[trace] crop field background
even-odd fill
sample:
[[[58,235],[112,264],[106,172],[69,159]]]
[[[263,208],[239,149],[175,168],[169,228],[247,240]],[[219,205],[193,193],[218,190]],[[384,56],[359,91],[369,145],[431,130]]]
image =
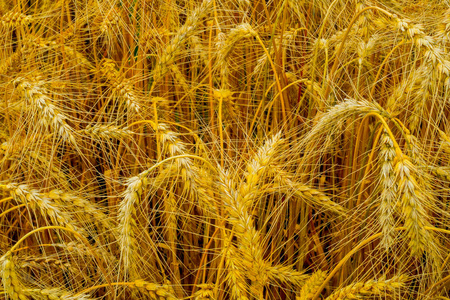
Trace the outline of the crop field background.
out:
[[[450,134],[450,2],[442,0],[113,0],[0,0],[0,299],[24,300],[127,299],[245,300],[260,299],[328,300],[341,299],[450,299]]]

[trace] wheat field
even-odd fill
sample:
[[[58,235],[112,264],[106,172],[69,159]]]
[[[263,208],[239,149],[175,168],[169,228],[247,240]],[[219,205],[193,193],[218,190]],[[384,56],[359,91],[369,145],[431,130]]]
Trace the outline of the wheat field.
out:
[[[450,1],[439,0],[23,0],[0,0],[0,299],[27,300],[123,299],[212,300],[291,299],[295,300],[374,299],[450,299],[450,123]]]

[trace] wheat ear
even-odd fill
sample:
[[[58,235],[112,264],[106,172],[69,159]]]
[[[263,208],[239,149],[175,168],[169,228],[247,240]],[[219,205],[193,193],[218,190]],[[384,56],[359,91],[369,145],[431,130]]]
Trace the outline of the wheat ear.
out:
[[[154,82],[158,82],[168,71],[175,60],[177,53],[181,48],[189,37],[193,35],[201,19],[206,16],[212,3],[212,0],[203,0],[202,3],[189,14],[184,25],[180,27],[173,38],[168,44],[165,49],[162,55],[156,65],[153,71],[153,78]]]
[[[177,300],[178,298],[174,295],[173,290],[170,285],[163,285],[152,283],[142,280],[137,280],[133,282],[131,286],[137,288],[143,292],[149,295],[151,299],[160,300]]]
[[[222,252],[225,257],[225,265],[227,270],[226,279],[231,291],[231,298],[241,300],[248,300],[248,293],[249,287],[247,283],[241,267],[237,265],[239,263],[239,259],[237,257],[237,249],[226,240]]]
[[[429,217],[426,210],[427,192],[420,187],[416,179],[417,170],[408,157],[398,158],[394,168],[398,185],[398,191],[400,194],[400,201],[407,234],[410,240],[409,244],[412,256],[420,257],[425,252],[430,253],[435,265],[437,264],[439,260],[437,242],[431,232],[425,229],[426,226],[432,226],[429,222]]]
[[[92,299],[92,298],[85,294],[74,294],[68,291],[63,290],[59,288],[49,288],[47,289],[27,289],[26,288],[25,293],[30,296],[34,299],[55,300],[85,300]]]
[[[275,156],[277,149],[281,142],[281,137],[278,133],[273,138],[268,140],[257,152],[253,159],[247,165],[247,172],[245,179],[237,189],[234,186],[235,184],[226,171],[219,167],[219,186],[223,195],[223,201],[229,216],[228,220],[233,225],[239,241],[239,249],[242,253],[244,257],[242,264],[245,266],[246,274],[252,281],[251,289],[253,294],[261,296],[263,286],[266,284],[269,278],[267,270],[268,265],[263,259],[260,241],[260,234],[255,228],[252,217],[249,212],[255,198],[258,193],[257,188],[260,181],[263,177]]]
[[[126,104],[127,108],[129,112],[140,112],[140,105],[138,97],[136,92],[131,82],[120,73],[117,69],[116,63],[110,59],[104,59],[101,66],[100,70],[101,74],[107,81],[112,90],[113,94],[124,100]]]
[[[53,224],[63,226],[74,231],[84,233],[83,229],[76,226],[75,222],[71,216],[64,210],[59,207],[52,199],[48,197],[44,194],[40,193],[36,190],[30,190],[27,185],[19,185],[15,183],[11,183],[6,185],[1,185],[0,188],[8,191],[15,201],[26,205],[34,211],[40,211],[43,217],[47,217],[51,220]]]
[[[296,300],[308,300],[312,299],[314,295],[317,291],[320,286],[327,276],[325,271],[318,270],[311,275],[309,279],[307,279],[305,283],[301,289],[299,297],[296,297]]]
[[[38,82],[33,82],[19,76],[14,82],[19,90],[22,91],[23,96],[28,104],[41,116],[40,123],[45,127],[49,127],[53,129],[55,134],[73,145],[76,145],[76,140],[73,134],[74,130],[67,124],[67,117],[54,105],[52,100],[48,95],[48,91],[42,87],[42,83]]]
[[[15,269],[15,265],[12,258],[12,253],[8,252],[0,259],[1,267],[1,271],[2,281],[3,287],[8,296],[14,300],[24,300],[28,299],[24,290],[23,284],[20,281],[18,277]]]
[[[325,299],[328,300],[354,299],[360,297],[375,295],[382,295],[396,291],[403,287],[408,278],[404,275],[400,275],[387,280],[371,280],[364,282],[357,282],[336,291]]]
[[[195,292],[194,296],[194,300],[213,300],[215,299],[214,294],[214,286],[211,284],[201,284],[197,285],[199,288],[199,290]]]
[[[343,207],[337,203],[331,200],[331,198],[324,193],[319,190],[312,187],[308,185],[297,182],[292,180],[290,174],[278,168],[274,168],[273,171],[275,172],[274,176],[275,180],[274,187],[276,192],[284,192],[295,196],[303,200],[308,204],[319,209],[323,209],[329,211],[338,215],[344,217],[348,216],[348,211]]]
[[[381,226],[383,235],[381,242],[382,245],[387,251],[393,243],[393,236],[395,223],[393,214],[395,209],[395,204],[397,196],[397,185],[395,179],[394,166],[394,162],[396,155],[393,142],[385,130],[381,137],[381,148],[379,153],[379,157],[381,162],[381,189],[379,211],[379,222]]]
[[[141,196],[143,191],[144,177],[142,173],[137,176],[129,178],[126,183],[127,187],[123,194],[123,199],[120,203],[118,214],[119,226],[119,243],[121,251],[121,260],[123,264],[126,279],[129,275],[133,279],[137,276],[135,266],[136,268],[135,262],[138,261],[136,252],[138,248],[136,239],[137,223],[136,207],[139,205]]]

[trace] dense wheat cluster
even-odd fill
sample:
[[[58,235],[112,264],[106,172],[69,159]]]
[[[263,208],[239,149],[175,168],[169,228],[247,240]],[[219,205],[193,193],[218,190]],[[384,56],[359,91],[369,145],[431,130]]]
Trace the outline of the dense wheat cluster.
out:
[[[284,299],[303,300],[336,299],[450,299],[450,124],[450,2],[438,0],[0,0],[0,299],[62,299],[166,299],[221,300]]]

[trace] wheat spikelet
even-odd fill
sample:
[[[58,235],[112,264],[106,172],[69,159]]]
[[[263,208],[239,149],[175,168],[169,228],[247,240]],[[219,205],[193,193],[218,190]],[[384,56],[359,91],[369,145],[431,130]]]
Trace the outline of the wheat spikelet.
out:
[[[271,138],[267,140],[263,146],[259,148],[252,160],[250,160],[247,166],[245,182],[242,183],[238,189],[239,195],[242,199],[242,202],[245,207],[250,207],[251,203],[252,204],[255,191],[258,184],[265,174],[273,161],[280,145],[283,142],[281,138],[281,133],[278,133]]]
[[[367,42],[363,42],[358,43],[357,47],[358,61],[359,66],[362,66],[364,63],[367,67],[369,65],[368,58],[373,54],[377,40],[380,38],[378,35],[372,35]],[[363,26],[363,28],[367,28],[367,26]]]
[[[223,116],[222,120],[226,120],[235,117],[235,113],[236,107],[235,102],[233,98],[233,93],[231,90],[227,89],[215,89],[214,92],[215,105],[219,110],[220,108]]]
[[[450,181],[450,169],[448,168],[440,167],[436,167],[428,166],[427,168],[431,170],[435,175],[445,181]]]
[[[225,41],[223,41],[224,47],[220,43],[218,46],[219,51],[217,61],[219,67],[224,67],[228,58],[236,43],[242,39],[251,37],[257,35],[256,31],[252,28],[250,24],[244,23],[237,26],[231,30],[226,37]]]
[[[0,74],[5,74],[9,71],[8,70],[12,68],[19,63],[23,54],[22,50],[19,49],[16,51],[10,56],[6,59],[1,61],[3,62],[0,63]]]
[[[437,45],[433,37],[425,34],[423,25],[419,24],[414,24],[408,19],[401,19],[397,17],[392,20],[395,27],[404,33],[405,37],[413,41],[414,45],[420,49],[424,49],[423,54],[424,60],[432,65],[434,70],[440,74],[444,74],[448,77],[450,74],[450,62],[443,55],[444,51]]]
[[[21,165],[29,167],[37,172],[45,168],[49,173],[49,179],[51,178],[60,184],[68,188],[67,176],[64,172],[62,168],[53,163],[50,163],[49,157],[46,156],[38,150],[43,150],[41,149],[30,149],[26,146],[30,139],[25,139],[22,141],[13,140],[8,138],[5,142],[0,145],[0,150],[4,155],[4,160],[15,161],[20,161]]]
[[[257,288],[261,288],[262,282],[266,281],[267,277],[262,278],[261,275],[265,274],[265,270],[266,264],[264,263],[260,246],[260,238],[259,233],[254,227],[253,221],[249,212],[248,203],[244,203],[239,193],[235,190],[234,185],[226,171],[219,169],[219,173],[220,187],[222,191],[224,204],[229,215],[228,220],[234,227],[236,234],[239,238],[239,248],[244,256],[242,262],[246,271],[244,275],[250,276],[252,281],[256,282]],[[232,293],[239,297],[242,290],[236,283],[240,280],[235,274],[242,274],[242,270],[236,269],[237,266],[229,259],[230,269],[234,271],[229,279],[233,284]],[[233,290],[234,285],[236,291]]]
[[[62,40],[66,41],[72,38],[77,35],[80,31],[80,28],[88,22],[89,22],[90,16],[89,12],[75,19],[73,23],[72,23],[62,32],[61,33],[60,38],[61,36]]]
[[[361,17],[360,17],[356,23],[357,31],[358,34],[364,37],[370,36],[372,32],[376,30],[376,26],[373,25],[375,17],[371,11],[365,11]],[[360,13],[364,8],[368,7],[368,6],[364,0],[360,1],[359,0],[356,2],[356,6],[355,13]]]
[[[325,279],[326,277],[326,273],[320,270],[314,272],[306,281],[302,288],[301,287],[300,296],[295,298],[297,299],[295,300],[308,300],[312,299],[317,290]]]
[[[136,210],[140,203],[140,198],[143,192],[143,188],[149,185],[148,175],[152,169],[152,167],[140,173],[136,176],[126,179],[126,189],[122,194],[123,198],[119,205],[118,216],[117,216],[119,224],[118,228],[119,232],[119,236],[118,238],[121,251],[121,261],[124,267],[125,277],[137,278],[138,270],[136,269],[135,262],[138,261],[138,257],[137,252],[138,250],[136,238],[136,232],[138,228]],[[167,179],[167,173],[161,173],[164,175],[161,180],[157,180],[150,185],[153,189],[158,187],[157,182],[163,182],[166,177]]]
[[[74,59],[75,63],[75,65],[80,65],[90,70],[94,69],[94,66],[84,54],[69,46],[65,45],[62,46],[62,51],[66,54]]]
[[[191,95],[191,90],[184,75],[180,70],[177,65],[173,64],[170,67],[170,69],[177,83],[181,85],[181,86],[187,94]]]
[[[364,282],[357,282],[336,291],[325,299],[328,300],[353,299],[357,299],[358,297],[376,295],[383,295],[387,293],[391,293],[398,290],[403,287],[407,280],[407,276],[401,275],[400,276],[396,276],[389,279],[371,280]]]
[[[192,51],[194,55],[198,55],[200,57],[201,61],[204,65],[208,65],[209,61],[208,57],[203,45],[200,37],[196,35],[192,35],[189,40],[189,42],[192,46]]]
[[[82,257],[93,258],[93,253],[98,257],[103,259],[104,262],[111,265],[116,265],[117,259],[113,254],[109,252],[105,249],[100,246],[98,247],[92,247],[88,248],[85,244],[72,241],[73,242],[53,244],[56,246],[63,249],[72,255],[76,255]]]
[[[435,97],[438,84],[442,76],[436,73],[431,64],[427,63],[424,63],[416,69],[411,76],[414,80],[414,81],[409,89],[409,100],[411,103],[411,113],[409,119],[409,127],[412,132],[416,132],[420,128],[421,124],[427,118],[428,110],[427,108],[429,100]]]
[[[324,151],[333,145],[333,139],[338,132],[342,132],[345,125],[345,120],[354,115],[363,116],[372,112],[380,114],[382,116],[388,116],[388,114],[377,104],[363,100],[348,99],[331,107],[327,112],[320,116],[320,118],[314,126],[305,136],[304,141],[306,142],[315,144],[319,141],[323,141],[321,151]],[[323,137],[325,132],[327,136]]]
[[[441,141],[441,147],[445,153],[450,154],[450,137],[444,132],[440,130],[439,129],[439,133]]]
[[[94,69],[93,65],[85,55],[74,48],[60,42],[59,40],[47,39],[43,37],[29,34],[31,35],[26,35],[26,39],[23,46],[19,52],[28,53],[32,50],[40,50],[40,52],[45,51],[51,51],[58,55],[62,53],[72,58],[73,65],[80,65],[84,67],[89,70]]]
[[[120,34],[120,30],[122,23],[123,23],[121,19],[120,13],[117,9],[113,8],[108,11],[104,17],[102,16],[95,19],[93,23],[98,23],[98,28],[100,32],[99,37],[106,36],[102,43],[106,46],[110,46],[114,44],[113,43],[117,34]]]
[[[45,168],[49,169],[50,175],[53,178],[57,179],[57,181],[66,187],[69,188],[69,184],[67,178],[67,177],[62,168],[59,167],[54,164],[49,165],[49,161],[47,157],[44,156],[40,153],[32,150],[27,152],[30,156],[33,159],[40,162]]]
[[[219,177],[220,183],[219,183],[223,193],[224,203],[225,206],[229,215],[229,220],[235,227],[236,232],[241,238],[243,244],[250,248],[249,251],[252,252],[251,249],[254,248],[254,244],[257,239],[257,231],[254,229],[253,222],[249,213],[249,206],[251,203],[242,202],[242,197],[235,188],[235,184],[230,179],[230,175],[224,170],[220,170]],[[254,251],[258,251],[255,247]]]

